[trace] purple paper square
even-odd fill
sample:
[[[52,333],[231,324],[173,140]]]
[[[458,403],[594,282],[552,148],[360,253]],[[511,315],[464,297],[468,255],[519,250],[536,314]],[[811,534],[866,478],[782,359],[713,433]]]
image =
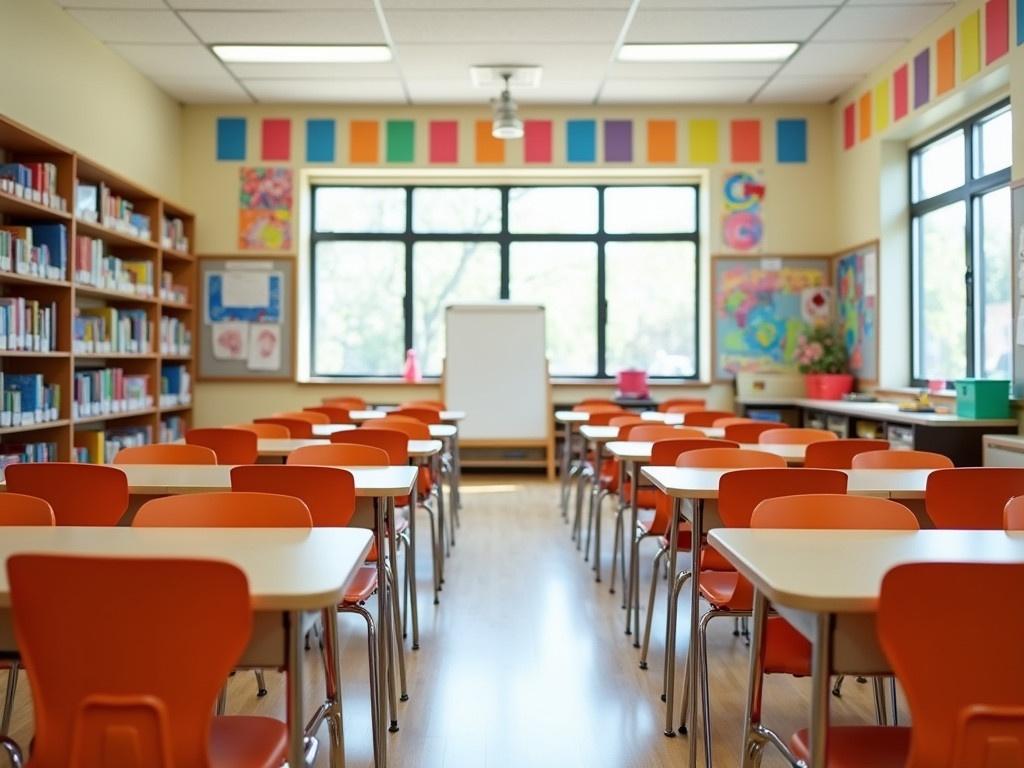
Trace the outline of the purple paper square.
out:
[[[632,162],[633,156],[633,149],[632,132],[633,124],[631,120],[606,120],[604,126],[605,162]]]
[[[930,50],[926,48],[914,57],[914,107],[918,108],[928,103],[930,96]]]

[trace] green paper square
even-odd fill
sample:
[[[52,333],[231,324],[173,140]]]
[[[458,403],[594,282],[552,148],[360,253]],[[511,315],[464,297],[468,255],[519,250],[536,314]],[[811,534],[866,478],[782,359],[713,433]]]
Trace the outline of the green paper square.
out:
[[[389,120],[386,124],[386,159],[388,163],[405,162],[414,162],[414,120]]]

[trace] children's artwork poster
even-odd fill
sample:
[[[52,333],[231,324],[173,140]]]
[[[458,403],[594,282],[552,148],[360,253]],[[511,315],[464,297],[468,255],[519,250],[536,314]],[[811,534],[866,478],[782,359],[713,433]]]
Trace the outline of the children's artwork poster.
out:
[[[878,249],[875,243],[841,255],[836,260],[836,282],[837,308],[836,317],[839,332],[844,341],[848,352],[850,372],[860,379],[866,381],[876,381],[878,374]]]
[[[211,324],[212,350],[214,358],[218,360],[246,360],[248,356],[249,324],[245,322],[230,321]]]
[[[205,298],[206,323],[216,324],[231,321],[250,323],[280,323],[283,315],[282,300],[283,275],[280,271],[234,269],[206,273]]]
[[[720,380],[732,379],[738,371],[768,371],[791,372],[796,370],[795,351],[799,338],[815,326],[830,322],[833,311],[833,295],[830,285],[830,260],[814,258],[758,258],[721,256],[713,259],[714,343],[714,379]]]
[[[760,252],[764,237],[763,205],[766,189],[762,173],[758,171],[740,171],[726,174],[723,184],[722,236],[723,245],[726,250],[749,253]]]
[[[250,333],[248,347],[247,366],[248,370],[263,371],[278,371],[281,366],[281,325],[274,323],[255,323],[249,325]]]
[[[288,168],[266,167],[244,167],[240,169],[239,225],[238,248],[246,250],[275,251],[289,251],[292,246],[293,172]]]

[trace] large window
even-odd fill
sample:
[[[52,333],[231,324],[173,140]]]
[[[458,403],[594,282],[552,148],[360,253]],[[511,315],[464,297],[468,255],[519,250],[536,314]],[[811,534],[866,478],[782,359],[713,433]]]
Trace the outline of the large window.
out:
[[[1010,378],[1012,342],[1010,179],[1012,125],[1009,105],[1003,102],[910,152],[913,277],[912,317],[913,325],[913,375],[915,385],[934,380],[949,382],[960,377]]]
[[[316,376],[394,376],[401,373],[406,349],[415,349],[425,376],[440,375],[443,360],[445,307],[454,302],[507,299],[542,303],[546,307],[548,354],[553,376],[612,377],[622,368],[641,367],[654,376],[690,378],[697,376],[698,195],[694,186],[585,186],[391,187],[313,186],[311,291],[312,374]]]

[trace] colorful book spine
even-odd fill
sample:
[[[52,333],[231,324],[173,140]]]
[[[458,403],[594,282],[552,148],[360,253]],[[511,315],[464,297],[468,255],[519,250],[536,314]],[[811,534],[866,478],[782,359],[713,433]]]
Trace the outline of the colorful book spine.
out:
[[[107,430],[104,434],[104,444],[103,459],[104,463],[111,463],[119,451],[124,448],[141,446],[152,443],[152,427],[125,427]]]
[[[56,350],[57,343],[56,332],[57,307],[56,302],[44,303],[33,299],[11,296],[0,298],[0,351],[19,351],[50,352]]]
[[[180,355],[184,356],[191,355],[192,349],[192,335],[186,323],[178,318],[169,316],[162,316],[160,320],[160,350],[163,355]]]
[[[4,395],[0,409],[0,427],[25,426],[50,422],[58,419],[60,408],[60,384],[46,384],[43,374],[18,374],[0,372],[0,392]]]
[[[106,227],[136,237],[147,240],[151,239],[151,228],[150,217],[134,211],[134,203],[126,198],[115,195],[107,185],[99,183],[99,211],[100,223]]]
[[[161,372],[161,384],[160,405],[164,408],[189,404],[191,400],[191,378],[186,365],[163,365]]]
[[[171,249],[183,252],[188,252],[189,248],[189,241],[185,233],[185,226],[184,221],[178,218],[172,218],[164,217],[161,236],[161,246],[166,249]]]
[[[58,457],[57,444],[53,442],[33,442],[31,443],[12,443],[0,444],[0,473],[13,463],[32,463],[56,461]]]
[[[174,277],[172,273],[168,271],[164,271],[161,275],[161,282],[160,297],[163,301],[183,304],[187,304],[189,300],[189,290],[187,286],[174,283]]]
[[[160,443],[168,443],[183,439],[186,428],[186,423],[183,417],[179,415],[170,415],[161,419],[159,439]]]
[[[153,352],[153,324],[145,310],[137,309],[124,309],[112,307],[81,307],[76,309],[73,340],[73,350],[79,354],[147,354]]]
[[[77,237],[75,245],[74,274],[76,283],[135,296],[154,297],[154,266],[151,261],[141,260],[124,260],[107,253],[105,244],[102,240],[85,237]]]
[[[49,279],[62,280],[66,279],[68,258],[67,227],[62,224],[37,224],[32,226],[16,226],[10,225],[0,226],[0,270]]]
[[[11,195],[60,211],[67,211],[67,200],[58,194],[58,172],[55,163],[39,162],[30,163],[0,163],[0,193]]]
[[[120,368],[77,370],[74,376],[74,389],[72,405],[72,413],[74,417],[80,419],[148,409],[153,407],[154,401],[151,391],[149,374],[127,374]]]

